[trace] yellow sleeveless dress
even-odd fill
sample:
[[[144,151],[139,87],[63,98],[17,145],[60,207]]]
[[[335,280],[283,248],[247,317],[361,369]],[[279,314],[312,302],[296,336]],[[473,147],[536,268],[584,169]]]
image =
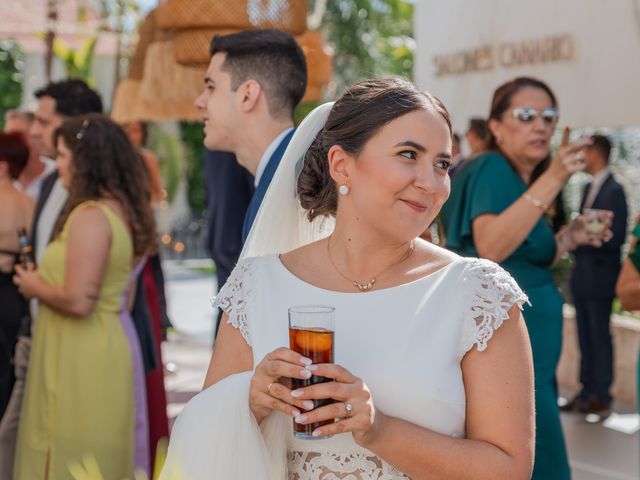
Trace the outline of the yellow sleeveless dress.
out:
[[[132,356],[128,341],[120,323],[121,298],[131,273],[133,251],[131,238],[122,220],[105,204],[91,201],[83,203],[74,209],[59,236],[47,248],[43,255],[39,270],[43,280],[52,285],[60,285],[64,282],[66,262],[67,250],[68,228],[74,213],[88,205],[96,206],[107,216],[112,232],[112,241],[105,273],[95,309],[86,317],[75,317],[63,314],[42,304],[34,328],[24,399],[20,421],[14,473],[14,480],[63,480],[73,478],[68,466],[82,463],[88,458],[96,461],[105,480],[133,479],[134,461],[134,405]]]

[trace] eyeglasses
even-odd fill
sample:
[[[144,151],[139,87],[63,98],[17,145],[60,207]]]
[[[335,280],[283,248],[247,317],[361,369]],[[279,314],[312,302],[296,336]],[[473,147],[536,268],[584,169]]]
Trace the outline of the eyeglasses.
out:
[[[550,125],[556,122],[559,117],[559,111],[555,108],[548,108],[541,111],[528,107],[521,107],[512,109],[512,116],[519,121],[523,123],[532,123],[539,115],[545,123]]]

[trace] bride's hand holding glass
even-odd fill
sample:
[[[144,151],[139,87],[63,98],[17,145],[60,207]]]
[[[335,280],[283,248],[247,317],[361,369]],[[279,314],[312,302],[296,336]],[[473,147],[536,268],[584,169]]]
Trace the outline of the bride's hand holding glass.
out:
[[[308,424],[337,419],[337,421],[316,429],[313,433],[313,437],[324,437],[347,432],[352,432],[354,441],[361,446],[365,446],[372,440],[379,428],[383,415],[375,409],[370,391],[362,379],[354,375],[344,367],[334,364],[311,365],[318,368],[314,370],[314,375],[331,378],[334,382],[322,383],[295,390],[291,394],[294,398],[305,401],[309,400],[332,399],[336,402],[299,415],[294,418],[297,423]]]
[[[272,411],[279,411],[293,418],[298,417],[303,410],[312,410],[313,404],[312,400],[296,399],[291,394],[291,389],[278,381],[284,377],[288,382],[288,378],[306,379],[310,378],[316,366],[311,364],[311,360],[285,347],[281,347],[267,354],[259,364],[255,367],[249,390],[249,406],[259,424]]]

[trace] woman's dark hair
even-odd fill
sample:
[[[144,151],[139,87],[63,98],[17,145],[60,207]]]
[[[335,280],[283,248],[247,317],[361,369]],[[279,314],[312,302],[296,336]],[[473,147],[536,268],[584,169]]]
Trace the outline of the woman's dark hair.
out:
[[[148,139],[148,126],[147,122],[143,121],[138,121],[138,122],[140,126],[141,134],[141,145],[142,147],[146,147]]]
[[[420,91],[414,84],[407,80],[399,78],[390,78],[361,81],[348,88],[334,104],[324,127],[317,135],[304,157],[304,165],[298,179],[297,190],[302,207],[308,211],[307,216],[310,221],[319,216],[335,216],[337,208],[337,191],[335,183],[330,175],[327,155],[331,146],[338,145],[351,155],[359,154],[369,139],[388,123],[408,113],[418,110],[428,110],[439,114],[445,121],[452,136],[453,133],[449,115],[442,101],[427,92]]]
[[[557,109],[557,100],[552,90],[547,84],[540,80],[529,77],[518,77],[501,85],[495,90],[491,104],[489,119],[502,120],[502,116],[511,106],[513,96],[524,88],[536,88],[544,91],[549,95],[553,107]],[[489,140],[488,145],[489,149],[495,150],[499,149],[495,137],[491,131],[489,131]]]
[[[29,148],[23,135],[19,133],[4,133],[0,132],[0,162],[7,162],[8,166],[8,171],[10,178],[17,179],[27,164],[29,156]]]
[[[69,190],[69,199],[55,231],[60,232],[71,211],[83,201],[113,198],[119,202],[124,210],[132,233],[134,251],[136,255],[153,252],[156,247],[156,234],[154,218],[151,206],[151,178],[144,160],[134,149],[122,128],[102,114],[88,114],[67,119],[54,133],[55,144],[61,138],[72,153],[71,172],[71,182]]]
[[[488,139],[489,131],[486,119],[474,117],[469,120],[468,132],[471,132],[476,135],[476,137],[485,141]]]

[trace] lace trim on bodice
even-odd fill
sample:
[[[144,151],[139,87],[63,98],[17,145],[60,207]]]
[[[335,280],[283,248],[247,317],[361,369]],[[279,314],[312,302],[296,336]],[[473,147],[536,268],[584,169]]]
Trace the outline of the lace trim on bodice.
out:
[[[485,259],[472,259],[465,271],[465,280],[469,285],[467,291],[470,299],[468,304],[469,314],[465,314],[462,337],[462,354],[467,353],[475,344],[479,352],[485,350],[489,341],[495,332],[509,316],[509,311],[515,303],[521,308],[524,303],[528,303],[528,299],[511,275],[495,263]]]
[[[212,304],[214,308],[220,307],[228,316],[228,323],[239,330],[241,334],[249,346],[251,346],[248,324],[247,311],[249,303],[249,298],[253,291],[253,275],[255,270],[254,259],[247,259],[238,263],[230,275],[227,281],[213,300]]]
[[[288,451],[288,480],[406,480],[408,477],[370,452],[314,452],[292,450]]]

